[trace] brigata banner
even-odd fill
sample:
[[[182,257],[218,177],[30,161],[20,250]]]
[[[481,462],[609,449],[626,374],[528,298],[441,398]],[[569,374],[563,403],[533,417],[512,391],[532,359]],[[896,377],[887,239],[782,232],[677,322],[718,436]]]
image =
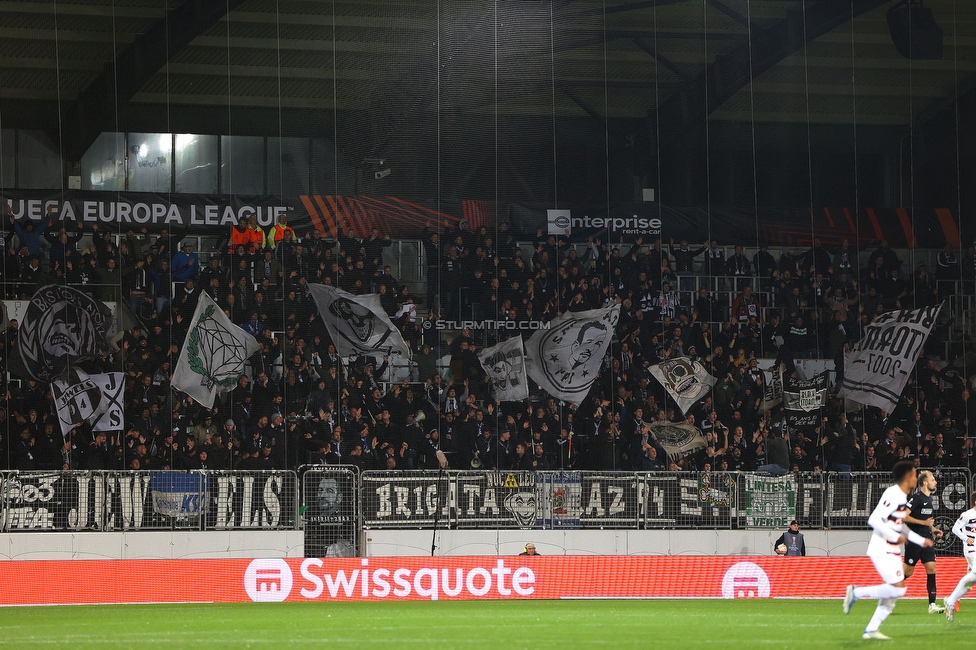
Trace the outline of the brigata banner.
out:
[[[942,307],[941,305],[912,310],[899,310],[882,313],[866,326],[864,335],[845,359],[843,383],[838,395],[854,403],[877,407],[890,413],[896,405]]]
[[[627,598],[830,598],[840,600],[848,583],[873,584],[878,577],[868,557],[785,557],[585,556],[519,557],[469,556],[465,557],[384,557],[356,558],[55,561],[9,561],[0,563],[0,605],[110,604],[147,603],[399,601]],[[963,557],[939,558],[939,574],[947,584],[953,584],[968,571]],[[921,598],[926,596],[925,580],[908,580],[908,597]]]

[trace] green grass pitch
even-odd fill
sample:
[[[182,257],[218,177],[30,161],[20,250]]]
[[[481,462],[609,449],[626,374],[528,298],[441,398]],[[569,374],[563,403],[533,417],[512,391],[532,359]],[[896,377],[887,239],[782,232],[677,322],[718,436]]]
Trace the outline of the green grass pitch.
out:
[[[882,628],[892,641],[863,641],[860,636],[876,605],[872,600],[857,603],[848,617],[842,614],[840,600],[582,600],[573,601],[511,601],[371,603],[321,603],[24,607],[0,608],[0,647],[140,648],[153,647],[212,648],[386,647],[531,649],[608,647],[613,648],[783,648],[922,647],[953,648],[976,647],[976,606],[967,601],[951,625],[940,615],[928,615],[924,600],[902,600]]]

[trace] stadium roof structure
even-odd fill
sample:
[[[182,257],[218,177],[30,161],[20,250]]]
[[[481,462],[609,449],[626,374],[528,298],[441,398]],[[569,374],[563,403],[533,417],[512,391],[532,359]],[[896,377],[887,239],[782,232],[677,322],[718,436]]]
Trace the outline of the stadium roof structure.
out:
[[[357,134],[342,146],[349,159],[389,156],[424,147],[439,127],[442,137],[499,138],[481,123],[496,118],[502,140],[521,141],[526,121],[590,120],[625,142],[649,140],[648,149],[685,137],[691,125],[708,123],[872,127],[906,130],[945,110],[976,84],[976,4],[959,0],[925,0],[946,34],[942,60],[909,60],[896,51],[885,19],[892,0],[56,0],[0,1],[0,121],[4,127],[43,129],[70,160],[78,160],[102,131],[324,136],[351,129]]]

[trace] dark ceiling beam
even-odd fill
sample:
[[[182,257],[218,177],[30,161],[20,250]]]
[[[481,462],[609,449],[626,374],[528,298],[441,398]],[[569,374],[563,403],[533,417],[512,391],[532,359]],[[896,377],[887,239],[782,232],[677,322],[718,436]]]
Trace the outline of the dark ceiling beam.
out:
[[[708,0],[709,4],[730,18],[737,23],[747,28],[753,27],[747,17],[741,14],[718,0]]]
[[[853,4],[834,0],[821,0],[815,4],[807,3],[805,19],[801,12],[790,12],[781,20],[768,28],[762,38],[756,39],[751,43],[746,39],[723,56],[719,56],[702,72],[685,80],[655,111],[650,108],[648,123],[652,144],[657,141],[660,132],[660,145],[667,145],[683,138],[713,112],[757,77],[788,56],[800,50],[809,42],[849,22],[852,18],[885,4],[890,0],[853,0]]]
[[[603,8],[588,9],[579,13],[578,15],[601,15],[605,14],[609,15],[613,14],[624,13],[658,7],[682,3],[687,0],[642,0],[634,2]]]
[[[632,40],[637,46],[659,62],[663,66],[669,70],[682,80],[687,80],[688,76],[687,72],[683,70],[676,64],[660,53],[654,45],[641,38],[633,38]]]
[[[64,117],[77,120],[70,132],[74,135],[66,142],[66,153],[70,159],[78,160],[102,131],[114,131],[119,114],[125,111],[130,101],[148,81],[187,45],[221,19],[229,11],[236,9],[245,0],[187,0],[179,6],[171,10],[104,67],[101,73],[79,92],[76,108]]]

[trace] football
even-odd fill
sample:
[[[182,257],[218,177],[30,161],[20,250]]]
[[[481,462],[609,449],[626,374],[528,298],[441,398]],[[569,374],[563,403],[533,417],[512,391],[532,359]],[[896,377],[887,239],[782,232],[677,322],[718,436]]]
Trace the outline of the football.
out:
[[[784,544],[780,544],[775,549],[778,554],[785,555],[787,552],[787,546]]]

